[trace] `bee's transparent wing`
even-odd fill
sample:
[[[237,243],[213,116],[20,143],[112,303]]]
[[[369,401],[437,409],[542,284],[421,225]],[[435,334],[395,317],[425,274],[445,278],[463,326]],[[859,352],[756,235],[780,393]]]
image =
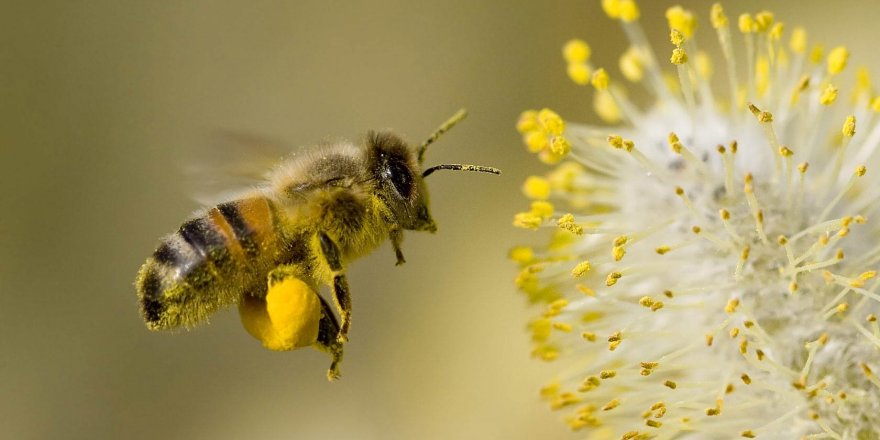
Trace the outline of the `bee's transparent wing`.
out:
[[[204,145],[186,151],[181,161],[186,184],[193,199],[198,203],[208,206],[240,197],[265,184],[268,174],[280,163],[291,155],[292,149],[280,142],[251,134],[229,131],[220,131],[210,135]]]

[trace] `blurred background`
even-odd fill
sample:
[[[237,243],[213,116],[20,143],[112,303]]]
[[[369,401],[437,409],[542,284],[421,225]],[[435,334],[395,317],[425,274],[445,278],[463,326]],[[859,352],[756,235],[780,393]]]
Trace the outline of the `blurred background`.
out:
[[[531,313],[512,285],[515,270],[505,257],[512,244],[538,241],[537,235],[511,228],[512,214],[527,205],[518,191],[524,177],[544,169],[522,146],[513,124],[522,109],[550,106],[570,120],[595,121],[587,91],[567,81],[560,50],[567,38],[582,37],[593,45],[595,63],[614,71],[627,42],[618,26],[603,15],[597,1],[516,2],[451,0],[418,2],[393,0],[367,2],[289,1],[5,1],[0,16],[0,390],[0,439],[171,438],[520,439],[573,437],[536,396],[553,370],[530,358],[525,325]],[[461,173],[440,173],[430,181],[434,215],[441,228],[437,235],[408,233],[403,247],[408,263],[398,268],[388,244],[349,267],[355,315],[339,383],[325,380],[329,357],[313,350],[279,353],[267,351],[241,329],[236,311],[219,312],[209,326],[175,334],[147,332],[138,313],[133,283],[135,273],[163,235],[175,230],[197,207],[183,183],[180,159],[219,131],[252,132],[302,147],[327,139],[359,139],[367,129],[392,128],[417,143],[460,106],[470,109],[470,117],[431,148],[427,163],[460,162],[492,165],[504,169],[501,177]],[[768,8],[788,24],[805,24],[812,39],[850,46],[852,64],[878,65],[875,30],[880,4],[868,1],[837,6],[827,1],[748,1],[727,2],[728,15]],[[642,23],[662,55],[669,48],[664,11],[672,2],[642,2]],[[716,45],[707,19],[710,2],[686,1],[699,14],[701,45]]]

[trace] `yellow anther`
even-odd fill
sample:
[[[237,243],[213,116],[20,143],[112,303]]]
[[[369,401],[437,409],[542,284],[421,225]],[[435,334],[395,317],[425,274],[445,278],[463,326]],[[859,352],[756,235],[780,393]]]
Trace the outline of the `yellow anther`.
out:
[[[765,354],[761,349],[757,349],[756,352],[756,356],[759,361],[761,361],[764,359],[765,355]]]
[[[529,132],[524,135],[524,141],[529,151],[533,153],[537,153],[541,151],[549,145],[548,139],[545,133],[539,129]]]
[[[552,140],[550,144],[550,150],[555,154],[562,156],[567,155],[571,148],[571,145],[565,137],[561,136],[555,136]]]
[[[827,70],[829,74],[834,75],[843,71],[846,66],[849,56],[849,52],[847,48],[843,46],[838,46],[830,51],[827,58]]]
[[[842,134],[847,137],[853,137],[855,133],[856,124],[855,116],[851,116],[847,116],[844,124],[842,130]]]
[[[817,340],[822,346],[826,345],[829,339],[829,337],[827,333],[822,333],[818,339]]]
[[[870,109],[875,112],[880,112],[880,96],[879,96],[872,98],[869,104]]]
[[[743,261],[747,261],[750,254],[750,247],[751,246],[747,245],[742,248],[739,259]]]
[[[728,384],[725,388],[725,394],[730,394],[735,391],[735,388],[733,384]]]
[[[805,54],[807,47],[807,35],[805,29],[801,27],[796,27],[792,32],[791,37],[789,41],[789,46],[792,51],[797,54]]]
[[[868,322],[877,322],[878,319],[876,315],[872,313],[872,314],[867,315],[866,320]]]
[[[700,78],[705,79],[711,79],[713,72],[713,65],[711,59],[707,53],[703,51],[699,51],[696,56],[695,61],[696,71]]]
[[[700,234],[702,230],[700,226],[696,225],[691,227],[691,229],[694,234]]]
[[[805,174],[807,171],[809,167],[809,163],[808,162],[805,162],[798,164],[797,168],[798,170],[801,174]]]
[[[609,336],[607,340],[609,341],[607,342],[613,342],[620,341],[622,338],[621,332],[619,331],[617,331]]]
[[[749,375],[744,373],[744,374],[741,375],[741,379],[744,384],[749,385],[750,385],[752,381]]]
[[[592,73],[591,83],[596,90],[607,90],[610,80],[608,73],[606,72],[604,68],[599,68]]]
[[[677,383],[671,380],[666,380],[663,385],[671,389],[676,389],[677,387]]]
[[[568,323],[556,322],[553,323],[553,328],[562,332],[566,333],[570,333],[572,330],[572,325]]]
[[[855,171],[855,175],[858,177],[861,177],[865,175],[867,170],[866,167],[867,166],[861,165],[857,167]]]
[[[680,47],[684,42],[684,36],[680,30],[673,28],[670,32],[670,40],[673,45]]]
[[[622,137],[618,135],[609,135],[607,138],[608,143],[613,147],[617,149],[622,149],[624,145]]]
[[[712,346],[714,341],[714,335],[710,334],[706,334],[708,335],[705,335],[705,341],[707,346]]]
[[[843,227],[838,231],[837,236],[842,238],[848,235],[850,230],[846,227]]]
[[[545,178],[537,176],[531,176],[527,178],[522,187],[522,191],[525,196],[531,199],[545,200],[549,197],[551,189],[550,184]]]
[[[692,12],[684,9],[680,6],[674,6],[667,9],[665,15],[668,21],[669,28],[678,30],[683,34],[684,38],[691,38],[693,35],[696,28],[696,20]]]
[[[519,133],[524,134],[534,131],[539,129],[539,124],[537,118],[537,112],[533,110],[528,110],[521,113],[517,121],[516,128]]]
[[[586,85],[590,83],[591,73],[588,66],[584,63],[568,63],[567,68],[567,74],[570,79],[575,83],[579,85]]]
[[[617,399],[613,399],[605,405],[602,408],[603,411],[608,411],[613,409],[619,406],[621,402]]]
[[[769,35],[772,40],[778,41],[781,39],[784,32],[784,23],[778,22],[771,27],[769,31]]]
[[[663,308],[664,304],[662,301],[656,301],[650,308],[652,312],[655,312],[660,309]]]
[[[740,433],[741,437],[748,438],[756,438],[756,434],[753,431],[749,430],[745,430]]]
[[[531,203],[529,212],[542,218],[543,219],[547,219],[552,216],[554,212],[554,208],[552,204],[548,202],[540,200],[536,200]]]
[[[772,12],[764,10],[766,11],[761,11],[755,14],[754,21],[755,30],[759,32],[768,32],[774,20],[774,16]]]
[[[679,65],[687,63],[688,59],[686,51],[682,47],[678,47],[673,50],[672,55],[670,59],[671,63],[674,64]]]
[[[593,95],[593,109],[602,120],[607,123],[612,124],[618,123],[621,120],[622,116],[621,110],[614,98],[613,95],[605,90],[601,90]]]
[[[719,216],[725,221],[730,219],[731,215],[729,211],[725,209],[720,209],[719,212]]]
[[[574,217],[571,213],[563,215],[558,221],[557,224],[561,229],[566,230],[577,235],[583,234],[583,228],[575,223]]]
[[[655,250],[656,253],[660,255],[664,255],[670,251],[671,250],[670,246],[668,246],[664,245],[664,246],[657,247]]]
[[[755,327],[754,326],[754,322],[750,320],[745,320],[743,323],[744,327],[749,328]]]
[[[838,314],[842,314],[846,312],[848,309],[848,303],[844,302],[839,304],[835,307],[835,309]]]
[[[824,105],[829,105],[833,103],[836,99],[838,94],[838,88],[831,84],[828,84],[821,93],[820,98],[820,103]]]
[[[571,39],[564,45],[563,50],[564,59],[569,63],[583,63],[589,60],[591,53],[591,48],[586,42],[580,39]]]
[[[622,277],[622,274],[618,272],[611,272],[607,275],[605,283],[607,287],[610,287],[616,284],[618,280]]]
[[[542,219],[538,216],[534,214],[530,213],[517,213],[514,218],[513,225],[520,228],[529,229],[536,229],[542,224]]]
[[[733,327],[729,332],[729,334],[731,338],[735,338],[739,335],[740,329],[736,327]]]
[[[795,293],[798,291],[799,287],[798,283],[793,281],[789,284],[789,285],[788,289],[790,293]]]
[[[657,420],[648,419],[645,423],[647,426],[655,428],[658,428],[662,426],[662,422],[656,421]]]
[[[781,156],[786,157],[791,157],[794,153],[793,151],[786,146],[781,146],[778,151]]]
[[[585,295],[593,297],[597,296],[594,290],[584,285],[580,284],[576,284],[576,288]]]
[[[592,332],[583,332],[581,336],[585,340],[591,342],[595,342],[597,338],[596,334]]]
[[[582,276],[588,272],[592,269],[590,261],[584,261],[579,263],[572,269],[571,274],[573,277],[577,278]]]
[[[721,411],[720,408],[708,408],[706,411],[706,415],[711,416],[715,416],[719,415]]]
[[[855,223],[858,224],[864,224],[867,222],[867,218],[861,215],[856,215],[854,218]]]
[[[817,64],[817,65],[821,63],[824,55],[824,47],[820,44],[815,44],[811,49],[809,55],[809,61],[813,64]]]
[[[620,19],[625,22],[633,22],[639,19],[640,11],[638,6],[635,0],[619,0],[619,5]]]
[[[528,246],[516,246],[509,251],[508,256],[510,259],[520,264],[527,264],[531,263],[534,259],[534,253],[532,248]]]
[[[616,236],[612,243],[613,246],[621,246],[626,245],[629,239],[628,236],[624,235]]]
[[[612,249],[612,257],[613,257],[615,261],[621,261],[624,256],[625,256],[626,252],[625,248],[622,246],[614,246]]]
[[[737,308],[740,304],[740,300],[737,298],[733,298],[728,302],[724,309],[726,313],[730,314],[735,312]]]
[[[554,301],[548,305],[548,309],[555,311],[560,311],[567,307],[569,303],[566,299],[562,298]]]
[[[614,341],[609,343],[608,347],[609,351],[615,351],[620,344],[621,342],[619,339],[618,341]]]
[[[680,187],[676,187],[675,190],[676,195],[680,196],[684,196],[684,192],[685,193],[684,189]],[[680,149],[677,151],[675,152],[680,152]],[[675,150],[674,146],[673,149],[674,150]]]
[[[557,113],[550,109],[544,108],[537,113],[537,118],[543,129],[548,135],[560,136],[564,132],[565,124],[562,118]]]
[[[601,379],[607,379],[614,378],[617,374],[615,370],[602,370],[599,375]]]
[[[710,18],[712,26],[717,29],[724,27],[728,25],[728,19],[720,3],[716,3],[712,5],[710,13]]]
[[[619,62],[619,68],[626,79],[633,82],[637,82],[641,81],[644,75],[644,63],[638,50],[634,47],[631,47],[621,55]]]
[[[652,306],[655,302],[653,299],[648,296],[644,296],[639,300],[639,304],[644,307],[648,308]]]
[[[738,25],[740,32],[745,33],[750,33],[755,31],[755,20],[749,14],[745,13],[740,15],[738,21]]]
[[[781,246],[783,246],[787,244],[788,242],[788,238],[783,235],[779,235],[777,238],[777,243]]]

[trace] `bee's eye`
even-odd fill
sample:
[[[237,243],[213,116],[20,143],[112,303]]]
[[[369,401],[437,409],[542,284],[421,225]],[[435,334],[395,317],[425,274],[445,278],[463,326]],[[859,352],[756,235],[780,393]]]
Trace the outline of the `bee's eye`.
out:
[[[402,163],[393,161],[388,164],[390,175],[390,179],[396,190],[402,198],[407,199],[410,197],[412,191],[413,179],[412,175],[407,167]]]

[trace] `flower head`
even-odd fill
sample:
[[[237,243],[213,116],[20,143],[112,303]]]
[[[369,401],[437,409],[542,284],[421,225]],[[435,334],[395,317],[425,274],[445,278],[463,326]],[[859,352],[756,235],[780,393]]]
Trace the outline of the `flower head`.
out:
[[[556,377],[540,393],[571,427],[601,438],[719,438],[815,435],[819,438],[875,438],[880,430],[880,326],[876,320],[880,312],[880,229],[877,224],[880,177],[867,171],[879,165],[880,126],[875,115],[880,106],[866,71],[860,70],[852,90],[842,88],[849,61],[847,48],[809,49],[806,34],[800,27],[790,32],[767,10],[730,19],[719,4],[712,6],[709,30],[720,40],[721,54],[707,54],[697,50],[698,19],[680,6],[668,9],[669,44],[651,48],[640,28],[638,4],[627,0],[602,0],[604,12],[621,23],[632,45],[619,60],[622,75],[654,98],[644,109],[629,101],[624,83],[590,61],[591,48],[580,39],[567,43],[563,52],[572,81],[593,88],[594,110],[609,126],[574,124],[548,109],[524,112],[516,125],[530,151],[555,168],[527,180],[522,190],[532,200],[530,210],[517,214],[513,223],[522,228],[552,230],[546,245],[514,247],[510,256],[521,268],[515,284],[541,312],[530,324],[535,356],[559,366]],[[709,81],[716,70],[728,77],[719,91]]]

